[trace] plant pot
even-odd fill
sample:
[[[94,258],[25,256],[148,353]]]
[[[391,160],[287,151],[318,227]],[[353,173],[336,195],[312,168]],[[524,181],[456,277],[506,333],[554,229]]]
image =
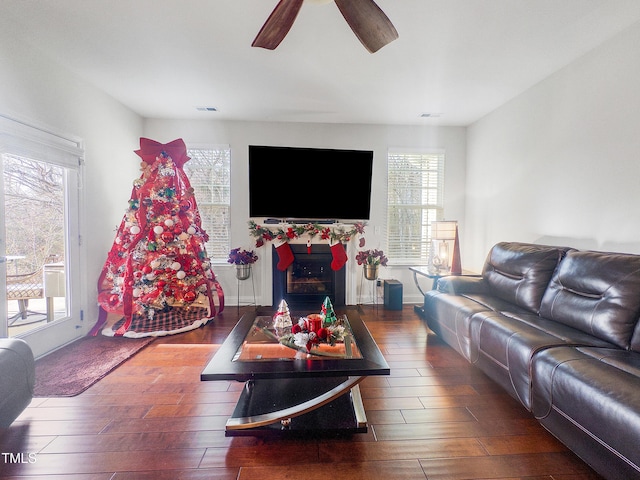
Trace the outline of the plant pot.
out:
[[[365,264],[364,267],[364,275],[367,280],[375,280],[378,278],[379,270],[379,265],[369,265]]]
[[[239,280],[244,280],[248,279],[251,273],[251,267],[250,263],[245,265],[236,265],[236,278]]]

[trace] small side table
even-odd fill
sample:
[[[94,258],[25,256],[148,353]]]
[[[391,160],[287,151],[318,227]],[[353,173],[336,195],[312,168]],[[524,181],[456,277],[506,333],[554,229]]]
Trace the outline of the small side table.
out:
[[[430,267],[424,266],[417,266],[413,267],[409,267],[409,269],[413,274],[414,283],[424,298],[425,293],[422,288],[418,280],[418,276],[429,278],[433,280],[432,285],[432,290],[436,290],[438,281],[441,277],[451,276],[452,274],[445,272],[439,272]],[[414,306],[414,311],[422,318],[424,318],[424,304]],[[480,277],[482,275],[469,271],[463,271],[463,273],[456,276]]]

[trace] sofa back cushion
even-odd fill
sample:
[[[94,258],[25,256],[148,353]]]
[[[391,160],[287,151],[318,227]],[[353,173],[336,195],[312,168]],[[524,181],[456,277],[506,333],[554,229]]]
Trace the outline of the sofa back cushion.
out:
[[[543,298],[540,312],[541,316],[566,324],[623,348],[629,348],[632,335],[640,313],[640,255],[583,251],[571,251],[560,264]]]
[[[483,277],[491,293],[500,298],[534,313],[538,313],[543,295],[557,266],[569,248],[511,242],[503,242],[495,245],[488,254],[483,270]]]

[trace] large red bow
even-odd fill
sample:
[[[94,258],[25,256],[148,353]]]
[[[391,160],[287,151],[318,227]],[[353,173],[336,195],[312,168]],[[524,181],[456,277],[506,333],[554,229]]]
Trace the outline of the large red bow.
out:
[[[144,162],[150,165],[154,163],[157,157],[164,153],[170,157],[176,165],[180,167],[190,159],[186,154],[186,146],[183,140],[180,138],[166,144],[162,144],[156,141],[142,137],[140,139],[140,149],[134,152],[141,157]]]

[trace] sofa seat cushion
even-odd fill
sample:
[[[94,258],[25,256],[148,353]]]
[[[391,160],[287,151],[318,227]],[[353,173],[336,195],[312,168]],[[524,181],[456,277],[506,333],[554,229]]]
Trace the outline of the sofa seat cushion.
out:
[[[534,390],[532,411],[542,424],[595,469],[610,478],[640,478],[640,402],[640,357],[637,353],[616,349],[559,347],[546,350],[536,355],[533,365]]]
[[[482,275],[491,294],[534,313],[538,313],[543,295],[556,268],[568,250],[568,248],[523,243],[503,242],[495,245],[489,253],[485,262]]]
[[[556,271],[542,300],[540,315],[546,318],[560,322],[626,349],[630,347],[631,338],[640,313],[640,255],[606,253],[589,251],[570,251]]]
[[[471,332],[470,349],[471,361],[518,399],[527,409],[531,409],[531,360],[537,352],[554,346],[575,345],[593,345],[605,347],[613,347],[613,345],[565,325],[541,318],[534,314],[519,312],[479,312],[470,319]]]
[[[437,291],[429,291],[425,296],[424,311],[427,324],[434,333],[469,361],[470,359],[470,330],[469,323],[470,319],[475,313],[487,310],[486,306],[463,295],[456,295],[444,294]]]

